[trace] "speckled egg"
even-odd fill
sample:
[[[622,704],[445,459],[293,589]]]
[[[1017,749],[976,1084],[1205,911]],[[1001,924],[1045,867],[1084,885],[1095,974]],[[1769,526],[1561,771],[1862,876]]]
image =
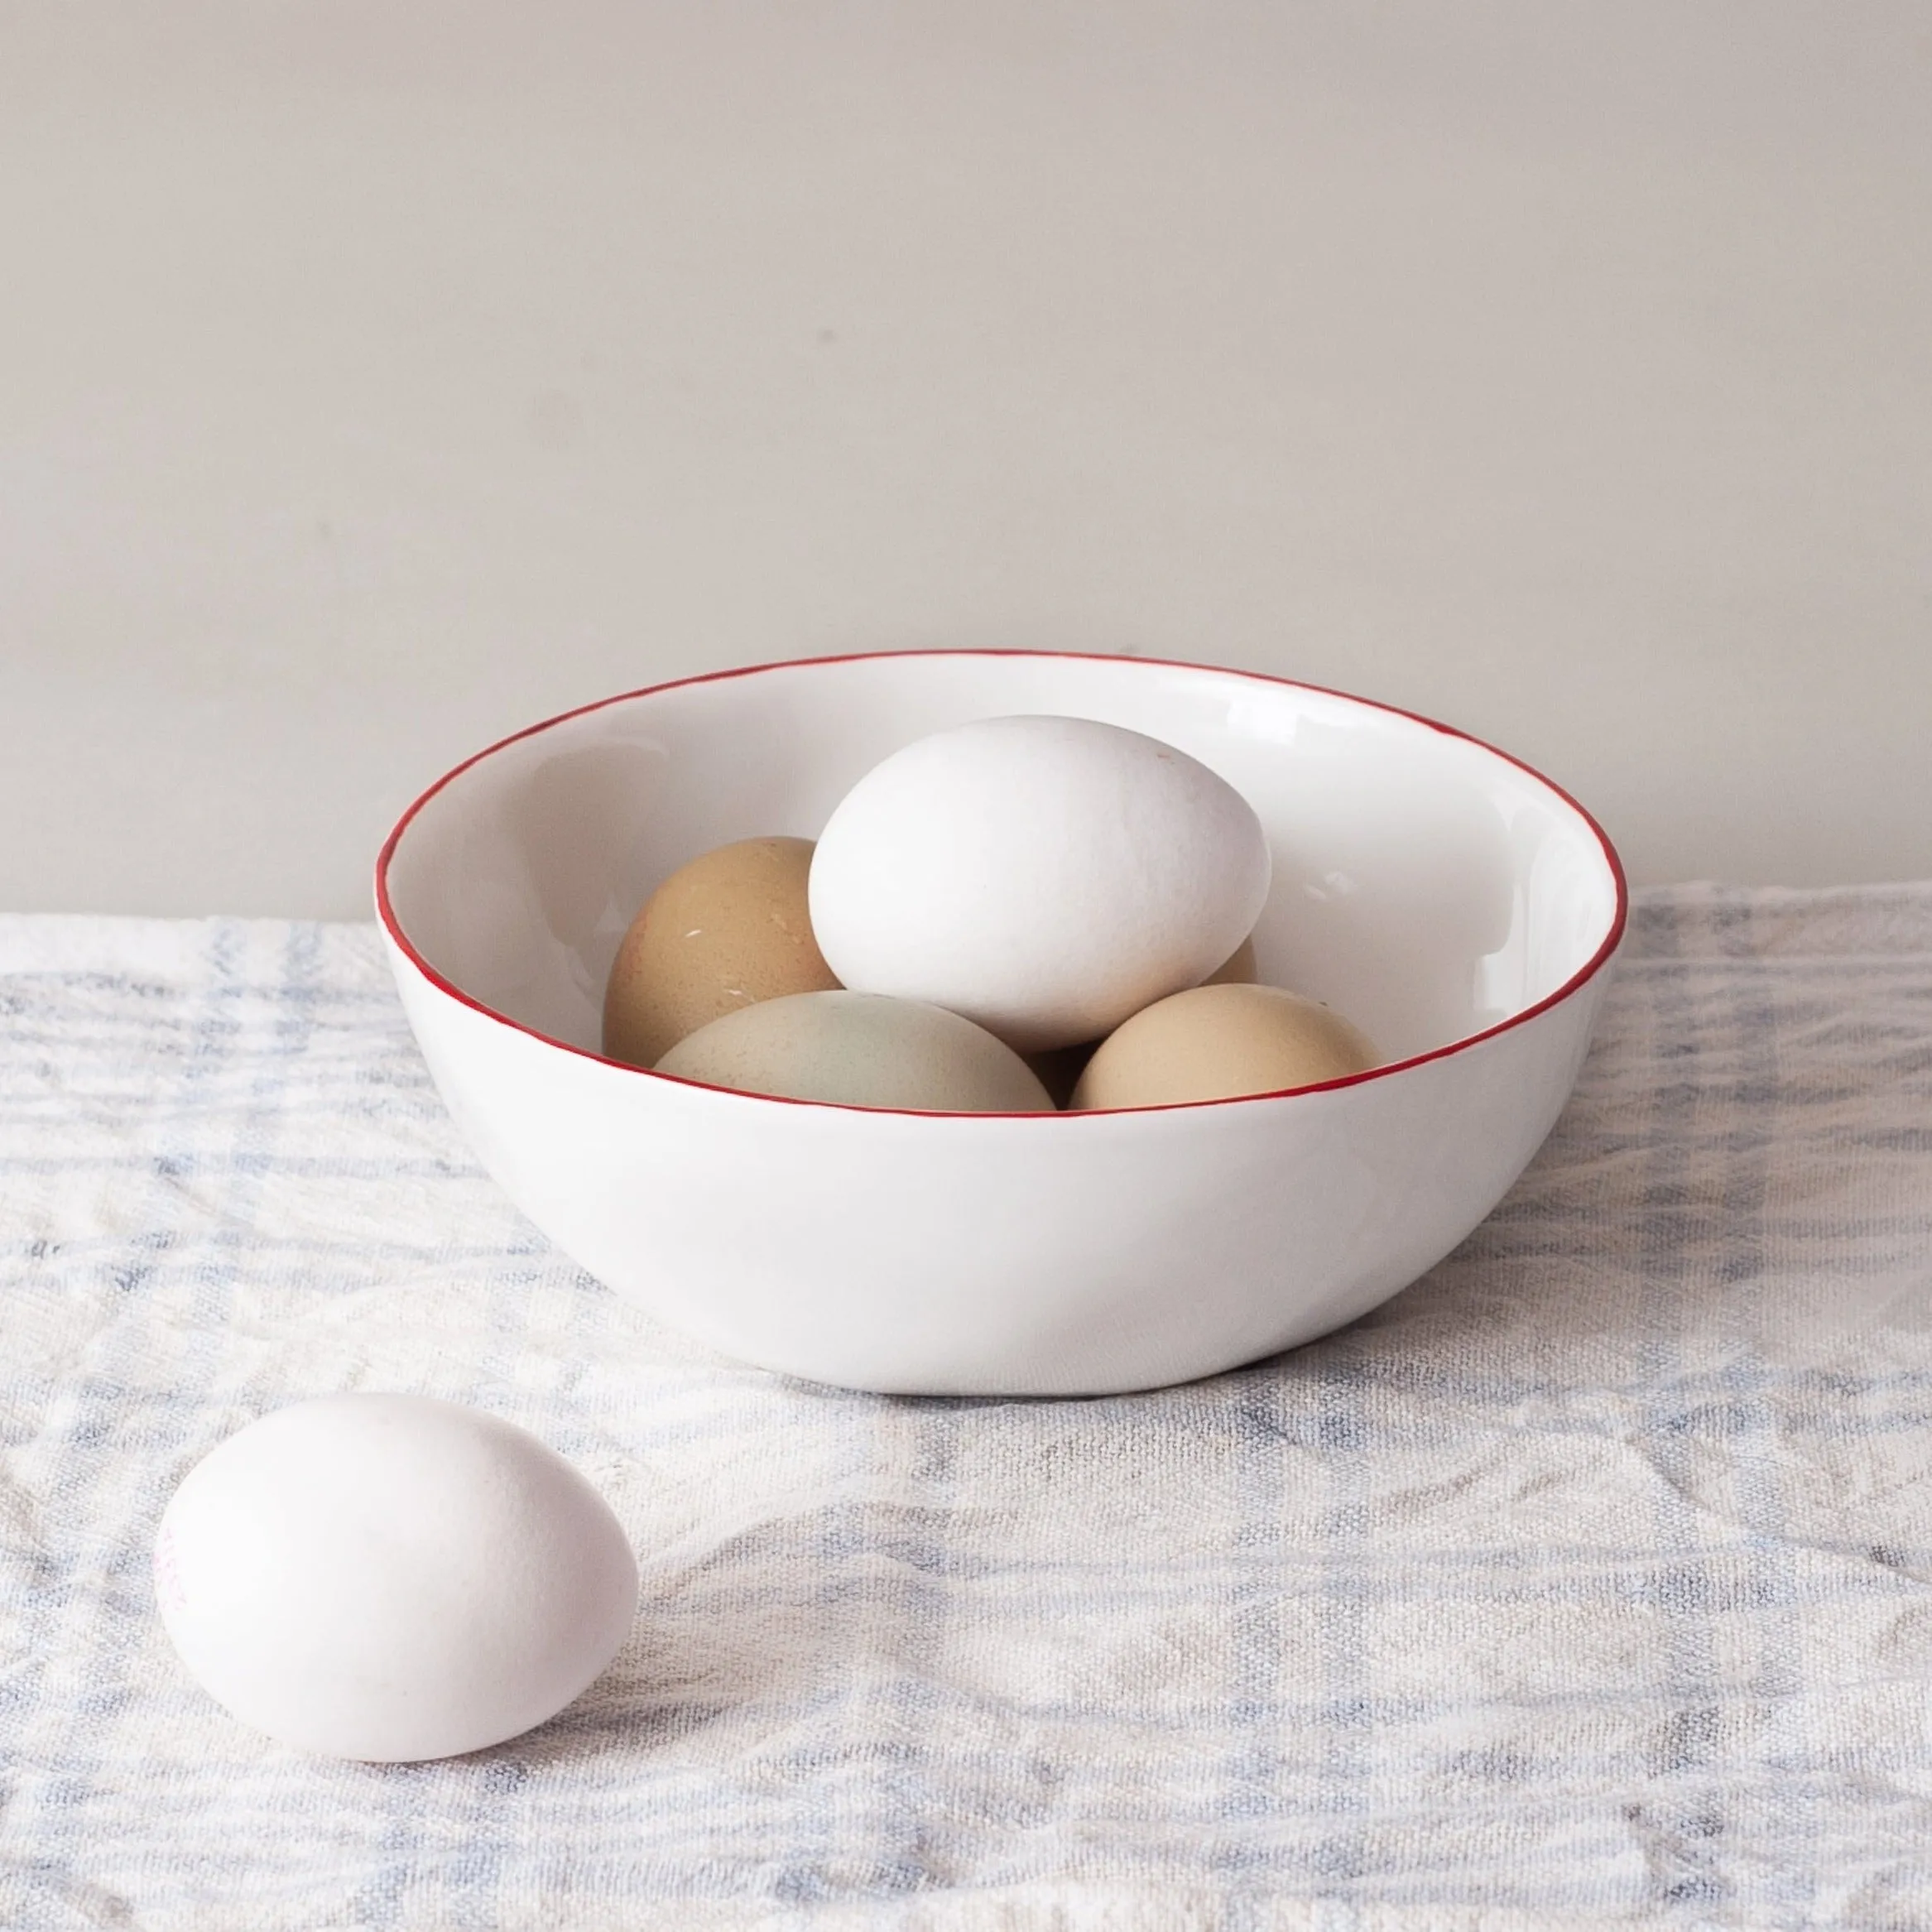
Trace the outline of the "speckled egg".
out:
[[[608,1057],[646,1068],[652,1065],[679,1040],[722,1015],[772,998],[839,987],[814,938],[807,903],[807,882],[814,851],[813,842],[796,838],[763,836],[720,846],[681,867],[659,886],[628,929],[607,983],[603,1023],[603,1050]]]

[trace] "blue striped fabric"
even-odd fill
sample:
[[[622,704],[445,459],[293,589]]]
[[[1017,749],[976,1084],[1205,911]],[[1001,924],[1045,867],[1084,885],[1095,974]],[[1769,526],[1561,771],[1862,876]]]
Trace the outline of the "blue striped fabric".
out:
[[[1107,1932],[1471,1932],[1560,1925],[1932,1927],[1932,887],[1812,894],[1678,889],[1643,899],[1594,1054],[1553,1141],[1499,1212],[1421,1285],[1343,1335],[1216,1381],[1143,1396],[1066,1403],[887,1400],[788,1383],[720,1362],[644,1322],[550,1250],[480,1175],[429,1087],[368,928],[243,921],[0,920],[0,1925],[17,1929],[926,1927]],[[458,1762],[387,1769],[305,1761],[240,1729],[179,1673],[152,1612],[148,1550],[171,1487],[219,1439],[275,1405],[347,1388],[411,1389],[475,1403],[536,1430],[604,1488],[642,1552],[645,1596],[632,1643],[581,1704],[527,1738]]]

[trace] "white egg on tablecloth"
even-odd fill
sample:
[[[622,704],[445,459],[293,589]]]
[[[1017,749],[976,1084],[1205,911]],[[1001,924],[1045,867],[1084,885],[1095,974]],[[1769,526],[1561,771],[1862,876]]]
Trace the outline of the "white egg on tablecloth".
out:
[[[933,1003],[964,1015],[1025,1053],[1099,1037],[1151,1002],[1198,983],[1223,964],[1250,933],[1268,895],[1271,862],[1259,819],[1232,785],[1173,745],[1090,718],[1017,715],[976,721],[915,741],[876,766],[843,797],[821,834],[808,882],[811,924],[824,957],[845,988]]]
[[[304,1751],[357,1760],[401,1762],[454,1756],[509,1739],[556,1714],[601,1674],[626,1637],[635,1614],[639,1576],[618,1520],[587,1479],[526,1430],[465,1406],[410,1395],[349,1394],[305,1401],[274,1411],[220,1444],[186,1476],[164,1511],[156,1550],[156,1591],[164,1627],[190,1675],[240,1721]]]

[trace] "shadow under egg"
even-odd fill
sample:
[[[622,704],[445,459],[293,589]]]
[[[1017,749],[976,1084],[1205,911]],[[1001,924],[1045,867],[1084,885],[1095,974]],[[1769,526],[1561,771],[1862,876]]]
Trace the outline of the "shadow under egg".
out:
[[[1056,1109],[1066,1110],[1082,1073],[1100,1043],[1098,1040],[1021,1056],[1047,1091]]]

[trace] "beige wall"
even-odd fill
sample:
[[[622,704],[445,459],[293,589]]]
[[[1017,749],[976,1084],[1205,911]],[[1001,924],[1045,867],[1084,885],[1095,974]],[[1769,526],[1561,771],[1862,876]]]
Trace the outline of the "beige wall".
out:
[[[153,9],[78,4],[0,7],[0,906],[362,915],[373,845],[406,797],[457,755],[545,712],[663,675],[772,656],[911,643],[1028,643],[1193,656],[1306,676],[1437,714],[1536,761],[1604,816],[1639,877],[1815,882],[1932,874],[1932,17],[1924,5],[1606,0],[1601,4],[1011,3],[452,6],[181,0]]]

